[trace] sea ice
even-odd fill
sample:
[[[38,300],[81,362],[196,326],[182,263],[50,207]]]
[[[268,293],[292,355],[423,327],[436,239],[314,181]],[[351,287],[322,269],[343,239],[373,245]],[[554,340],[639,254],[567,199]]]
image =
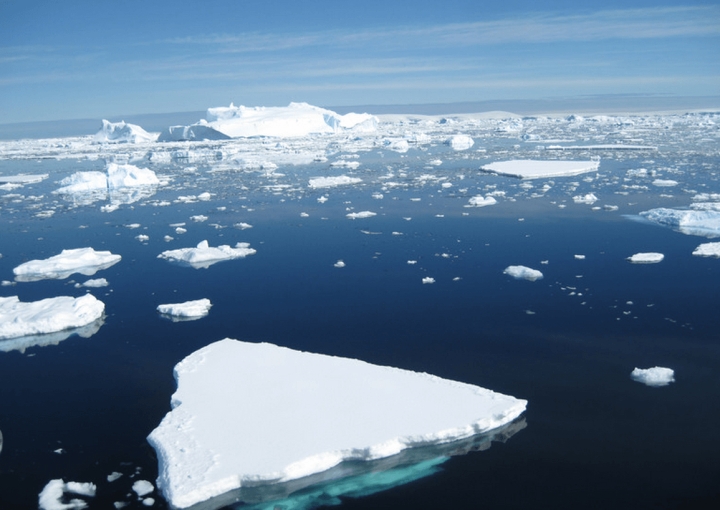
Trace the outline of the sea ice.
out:
[[[595,203],[599,198],[593,193],[589,193],[584,195],[578,195],[573,197],[573,201],[576,203],[586,204],[591,205]]]
[[[673,187],[678,185],[678,182],[674,180],[664,179],[656,179],[651,183],[655,186],[660,187]]]
[[[649,252],[645,253],[638,253],[634,254],[627,259],[632,263],[640,264],[657,263],[661,262],[664,258],[664,254],[655,252]]]
[[[80,499],[75,498],[66,503],[62,502],[63,496],[68,493],[91,497],[95,497],[96,487],[93,483],[89,483],[69,482],[65,483],[62,479],[55,479],[48,482],[39,495],[38,502],[40,510],[77,510],[87,508],[87,503]]]
[[[20,302],[18,296],[0,297],[0,339],[4,339],[51,333],[84,326],[92,323],[102,317],[104,310],[104,304],[89,293],[77,298],[66,296],[55,297],[32,302]]]
[[[83,338],[88,338],[97,333],[104,323],[103,316],[87,325],[77,328],[67,329],[57,332],[34,335],[29,335],[0,341],[0,351],[5,352],[16,350],[23,354],[28,348],[35,347],[41,347],[53,345],[57,345],[61,342],[75,335],[79,336]]]
[[[103,119],[101,128],[94,136],[94,142],[99,143],[137,143],[152,142],[157,139],[157,134],[153,134],[149,133],[139,126],[122,121],[117,123],[113,123]]]
[[[217,247],[210,247],[207,240],[199,242],[196,248],[184,248],[173,250],[164,251],[158,257],[195,268],[206,268],[220,261],[242,258],[256,253],[255,249],[250,248],[248,243],[238,242],[234,248],[227,245],[221,245]]]
[[[25,184],[38,183],[45,179],[50,175],[46,174],[39,174],[31,175],[21,174],[23,175],[0,176],[0,183],[21,184]]]
[[[504,269],[503,273],[517,279],[525,279],[531,281],[533,281],[544,278],[542,272],[538,270],[532,269],[528,267],[520,265],[511,265]]]
[[[314,189],[334,187],[344,185],[354,184],[362,182],[362,179],[342,175],[340,176],[322,177],[314,178],[309,180],[309,187]]]
[[[350,219],[363,219],[372,217],[377,215],[377,213],[369,211],[362,211],[360,212],[354,213],[350,213],[346,214],[346,217]]]
[[[153,492],[154,491],[154,487],[152,483],[146,480],[136,480],[132,486],[132,490],[139,496],[137,497],[142,497]]]
[[[446,143],[451,146],[452,149],[457,151],[466,150],[470,148],[474,145],[474,140],[470,136],[462,134],[458,134],[451,137]]]
[[[141,168],[128,164],[108,163],[104,172],[96,171],[89,171],[77,172],[63,179],[58,183],[62,186],[54,192],[59,194],[74,195],[88,193],[111,192],[128,188],[159,186],[160,181],[152,170]]]
[[[94,288],[105,287],[109,285],[108,281],[104,278],[99,278],[97,279],[90,279],[85,281],[82,285],[82,286],[90,288]]]
[[[598,170],[599,166],[599,160],[587,161],[555,161],[533,160],[510,160],[512,161],[496,162],[482,166],[481,170],[492,173],[525,179],[533,179],[553,177],[572,176]]]
[[[176,365],[174,372],[178,387],[171,400],[172,409],[148,438],[158,455],[159,467],[158,487],[173,507],[184,508],[247,485],[275,484],[323,472],[346,460],[363,461],[390,457],[410,448],[451,442],[485,432],[509,423],[524,411],[526,402],[479,387],[406,370],[373,365],[357,360],[302,352],[266,343],[258,344],[225,339],[200,349]]]
[[[666,208],[658,208],[645,211],[640,213],[640,217],[660,225],[666,226],[685,234],[690,235],[704,236],[709,238],[720,237],[720,211],[708,210],[682,210]]]
[[[665,386],[674,381],[674,372],[672,369],[663,367],[655,367],[646,369],[635,368],[631,374],[631,378],[636,381],[651,386]]]
[[[107,251],[96,251],[92,248],[67,249],[59,254],[44,260],[32,260],[24,263],[13,269],[16,281],[27,282],[48,279],[63,279],[75,273],[79,273],[88,276],[94,275],[97,271],[109,268],[121,260],[121,256]]]
[[[720,257],[720,242],[713,242],[711,243],[705,243],[701,244],[693,251],[692,255],[698,256],[711,257]]]
[[[179,318],[199,318],[207,316],[212,305],[209,299],[200,299],[182,303],[172,304],[162,304],[157,307],[157,311],[161,314]]]
[[[491,205],[496,205],[497,201],[494,197],[490,196],[483,197],[482,195],[477,195],[469,199],[469,203],[464,207],[483,207]]]

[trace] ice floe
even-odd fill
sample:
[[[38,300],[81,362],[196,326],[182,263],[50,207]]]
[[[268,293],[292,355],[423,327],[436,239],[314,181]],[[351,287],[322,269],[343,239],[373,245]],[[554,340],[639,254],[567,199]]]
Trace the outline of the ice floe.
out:
[[[61,194],[74,194],[114,190],[124,188],[146,186],[156,186],[161,183],[156,174],[151,170],[128,164],[107,163],[105,172],[91,171],[77,172],[60,181],[61,187],[54,192]]]
[[[362,182],[363,179],[342,175],[340,176],[323,177],[313,178],[309,180],[309,187],[314,189],[335,187],[337,186],[354,184]]]
[[[720,242],[713,242],[711,243],[705,243],[701,244],[693,251],[692,255],[698,256],[709,257],[720,257]]]
[[[0,175],[0,183],[19,184],[28,184],[41,182],[49,176],[48,174],[36,174],[32,175],[23,174],[19,175],[12,175],[6,176]]]
[[[78,336],[82,338],[89,338],[99,331],[104,323],[104,315],[98,319],[84,326],[76,328],[66,329],[56,332],[25,336],[7,339],[0,341],[0,351],[7,352],[15,350],[23,353],[29,348],[56,345],[73,336]]]
[[[661,262],[664,258],[664,254],[655,252],[647,252],[643,253],[637,253],[627,258],[631,263],[640,264],[644,264],[657,263]]]
[[[54,297],[32,302],[21,302],[18,296],[0,297],[0,339],[6,339],[57,332],[89,325],[103,316],[105,304],[90,294],[76,298],[69,296]]]
[[[665,386],[674,381],[674,372],[671,368],[659,367],[658,366],[646,369],[635,368],[631,373],[631,378],[636,381],[651,386]]]
[[[162,304],[157,307],[157,311],[161,314],[168,316],[174,319],[178,319],[182,320],[187,319],[196,319],[204,317],[208,314],[212,305],[210,299],[202,299],[172,304]]]
[[[474,145],[474,140],[470,136],[462,134],[457,134],[448,139],[447,144],[451,146],[452,149],[457,151],[466,150],[470,148]]]
[[[574,196],[573,199],[574,203],[593,205],[599,198],[593,193],[587,193],[589,194]]]
[[[210,247],[207,240],[199,242],[196,248],[184,248],[173,250],[164,251],[157,257],[195,268],[206,268],[218,262],[239,258],[243,258],[256,253],[255,249],[249,247],[249,243],[238,242],[234,248],[228,245],[221,245],[217,247]]]
[[[720,237],[720,211],[710,210],[685,210],[665,208],[656,208],[651,210],[640,212],[640,217],[657,224],[669,227],[684,234],[700,236],[711,238]]]
[[[372,217],[377,215],[377,213],[369,211],[361,211],[359,212],[346,214],[346,217],[350,219],[363,219]]]
[[[136,480],[132,486],[132,490],[140,497],[146,496],[154,491],[154,487],[152,483],[146,480]]]
[[[504,269],[503,273],[517,279],[523,279],[533,281],[544,278],[541,271],[530,268],[526,266],[518,265],[512,265]]]
[[[75,273],[79,273],[88,276],[92,276],[98,271],[109,268],[121,260],[121,256],[107,251],[96,251],[92,248],[65,249],[59,254],[46,259],[28,261],[14,268],[15,280],[22,282],[38,281],[45,279],[63,279]]]
[[[571,176],[577,175],[598,170],[600,164],[599,160],[585,161],[557,161],[535,160],[511,160],[482,165],[481,170],[492,173],[524,179],[533,179],[554,177]]]
[[[102,120],[102,128],[93,136],[93,141],[97,143],[144,143],[156,141],[158,135],[149,133],[139,126],[121,121],[122,122],[113,123],[106,120]]]
[[[482,195],[477,195],[469,199],[469,203],[464,207],[483,207],[497,204],[497,200],[491,196],[487,196],[483,197]]]
[[[173,507],[185,508],[247,485],[257,486],[293,480],[329,470],[344,461],[367,461],[394,456],[407,449],[456,441],[498,428],[517,418],[525,410],[526,402],[479,387],[406,370],[373,365],[357,360],[302,352],[266,343],[257,344],[225,339],[202,348],[181,361],[173,370],[178,387],[171,400],[172,409],[148,438],[157,453],[159,464],[157,486]],[[211,395],[224,395],[220,398],[207,398]]]
[[[66,494],[71,494],[88,497],[94,497],[96,492],[96,487],[93,483],[70,482],[65,482],[61,479],[54,479],[47,483],[39,495],[38,500],[38,505],[41,510],[80,510],[88,507],[87,502],[81,499],[76,498],[70,499],[69,503],[62,503]]]

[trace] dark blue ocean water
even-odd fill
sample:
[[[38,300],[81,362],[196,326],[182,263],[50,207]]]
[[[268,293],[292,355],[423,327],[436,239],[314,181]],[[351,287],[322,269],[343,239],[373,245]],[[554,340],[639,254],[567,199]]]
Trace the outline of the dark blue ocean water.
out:
[[[37,508],[37,496],[48,481],[57,478],[98,484],[97,496],[89,500],[90,508],[110,508],[115,501],[128,502],[128,508],[144,508],[129,488],[136,479],[156,480],[158,460],[145,439],[169,410],[174,365],[194,350],[226,337],[346,357],[438,375],[527,399],[526,426],[503,443],[429,466],[434,473],[371,495],[344,499],[342,508],[716,508],[720,500],[720,442],[716,424],[720,418],[720,321],[717,305],[720,262],[690,255],[703,239],[627,219],[657,197],[612,197],[624,206],[618,211],[595,211],[583,204],[556,205],[563,195],[502,201],[486,209],[464,208],[468,198],[429,186],[390,192],[377,201],[366,186],[330,190],[327,204],[317,203],[321,192],[285,193],[240,190],[236,173],[199,184],[194,192],[214,191],[211,201],[162,207],[140,202],[103,214],[98,205],[73,207],[48,193],[55,184],[28,185],[15,193],[46,196],[41,202],[57,208],[52,218],[35,218],[32,201],[4,199],[0,232],[0,280],[12,280],[12,269],[24,261],[52,256],[62,249],[89,246],[122,255],[122,262],[93,276],[107,278],[109,287],[89,290],[106,304],[105,324],[90,338],[74,336],[58,344],[0,353],[0,427],[4,440],[0,457],[0,509]],[[205,239],[213,246],[248,241],[258,254],[200,269],[177,266],[156,257],[162,250],[193,246]],[[77,276],[0,287],[1,296],[17,295],[24,301],[88,292],[73,285],[91,277]],[[207,318],[174,323],[157,316],[156,305],[209,297],[213,306]],[[659,365],[675,369],[676,382],[663,388],[650,388],[629,379],[631,370]],[[39,167],[51,173],[93,169],[93,162],[4,162],[6,174]],[[542,270],[545,278],[532,282],[510,278],[502,272],[511,263]],[[632,265],[625,259],[635,252],[664,252],[665,258],[660,264]],[[197,177],[177,175],[173,189],[160,190],[152,199],[171,201],[186,192],[177,183]],[[517,180],[484,176],[481,181],[517,191]],[[376,217],[359,220],[346,219],[347,209],[377,211]],[[170,224],[186,222],[187,233],[178,235]],[[189,216],[207,214],[207,222],[194,223]],[[239,221],[254,225],[245,231],[232,227]],[[116,482],[105,480],[111,472],[124,473]],[[154,508],[167,508],[156,491]],[[134,238],[140,233],[151,237],[145,244]],[[347,267],[332,267],[341,258]]]

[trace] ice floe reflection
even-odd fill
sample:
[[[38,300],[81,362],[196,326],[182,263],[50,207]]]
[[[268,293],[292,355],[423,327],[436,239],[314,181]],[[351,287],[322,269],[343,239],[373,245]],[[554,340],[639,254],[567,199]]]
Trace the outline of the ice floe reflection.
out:
[[[228,506],[237,510],[309,510],[324,506],[340,505],[343,498],[359,498],[397,487],[431,475],[439,471],[441,467],[450,457],[489,449],[493,442],[504,442],[526,427],[525,417],[520,417],[514,421],[491,431],[447,444],[406,449],[392,457],[371,461],[347,461],[321,473],[279,484],[266,484],[253,487],[244,487],[192,506],[190,510],[213,510]]]
[[[17,350],[23,353],[30,347],[40,347],[56,345],[74,335],[77,335],[83,338],[89,338],[99,331],[105,321],[104,316],[91,323],[84,326],[51,333],[26,336],[0,340],[0,351],[7,352]]]

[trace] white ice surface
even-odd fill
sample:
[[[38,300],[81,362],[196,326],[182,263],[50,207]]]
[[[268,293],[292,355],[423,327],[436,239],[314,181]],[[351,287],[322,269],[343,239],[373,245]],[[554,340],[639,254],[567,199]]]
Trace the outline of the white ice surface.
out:
[[[350,219],[364,219],[372,217],[377,215],[377,213],[369,211],[361,211],[359,212],[346,214],[346,217]]]
[[[228,245],[221,245],[217,247],[210,247],[207,240],[199,242],[196,248],[186,248],[164,251],[157,257],[175,262],[184,263],[195,268],[206,268],[220,261],[242,258],[256,253],[255,249],[250,248],[248,243],[237,243],[234,248]]]
[[[589,161],[555,161],[533,160],[511,160],[483,165],[481,169],[488,172],[524,179],[533,179],[553,177],[572,176],[598,170],[599,166],[599,160]]]
[[[153,492],[154,491],[154,487],[152,483],[146,480],[136,480],[132,486],[132,490],[139,496],[137,497],[142,497]]]
[[[646,369],[635,368],[631,374],[631,378],[636,381],[651,386],[665,386],[674,381],[674,372],[672,369],[663,367],[655,367]]]
[[[97,271],[108,268],[117,263],[121,260],[121,256],[107,251],[96,251],[92,248],[65,249],[59,254],[46,259],[28,261],[14,268],[13,272],[17,281],[36,281],[46,279],[63,279],[75,273],[79,273],[88,276],[94,275]]]
[[[649,221],[672,228],[684,234],[702,236],[710,238],[720,237],[720,211],[712,210],[684,210],[665,208],[657,208],[639,213],[641,217]]]
[[[511,265],[504,269],[503,273],[517,279],[525,279],[531,281],[533,281],[544,278],[542,272],[525,266],[519,265]]]
[[[139,126],[122,121],[115,123],[103,119],[101,128],[94,136],[95,143],[143,143],[152,142],[157,139],[157,134],[153,134],[149,133]]]
[[[324,471],[345,460],[369,460],[392,456],[407,448],[449,442],[493,429],[511,421],[524,411],[526,402],[479,387],[410,371],[373,365],[357,360],[302,352],[266,343],[257,344],[224,339],[195,352],[176,365],[174,372],[178,387],[171,400],[172,409],[148,438],[159,458],[158,487],[173,506],[183,508],[251,483],[272,483],[295,479]]]
[[[37,183],[40,182],[48,177],[48,174],[38,174],[32,175],[23,174],[19,175],[4,176],[0,175],[0,183],[23,184]]]
[[[59,181],[61,186],[55,193],[72,195],[93,192],[109,191],[135,187],[154,186],[160,185],[160,181],[152,170],[142,168],[129,164],[108,163],[104,172],[96,171],[89,171],[77,172]]]
[[[496,205],[497,201],[494,197],[490,196],[483,197],[482,195],[476,195],[478,196],[471,197],[467,206],[465,207],[483,207],[491,205]]]
[[[337,186],[354,184],[362,182],[362,179],[341,175],[342,176],[321,177],[309,179],[309,187],[314,189],[335,187]]]
[[[664,254],[655,252],[648,252],[644,253],[637,253],[627,258],[631,263],[642,264],[657,263],[661,262],[664,258]]]
[[[474,140],[470,136],[462,134],[458,134],[453,136],[446,142],[450,145],[452,149],[457,151],[466,150],[470,148],[474,145]]]
[[[720,257],[720,242],[713,242],[711,243],[705,243],[701,244],[694,250],[692,254],[696,256],[713,257]]]
[[[162,304],[157,307],[157,311],[162,314],[178,317],[187,317],[185,318],[195,317],[199,318],[208,315],[210,309],[212,305],[210,299],[201,299],[173,304]]]
[[[69,482],[65,483],[62,479],[55,479],[48,482],[39,495],[38,501],[38,505],[41,510],[77,510],[87,508],[87,503],[80,499],[75,498],[64,504],[62,500],[66,492],[89,497],[95,496],[96,488],[95,484],[89,483]]]
[[[0,297],[0,339],[4,339],[58,332],[68,329],[81,327],[91,323],[102,317],[104,310],[104,304],[89,293],[78,298],[63,296],[31,302],[20,302],[18,296]]]

